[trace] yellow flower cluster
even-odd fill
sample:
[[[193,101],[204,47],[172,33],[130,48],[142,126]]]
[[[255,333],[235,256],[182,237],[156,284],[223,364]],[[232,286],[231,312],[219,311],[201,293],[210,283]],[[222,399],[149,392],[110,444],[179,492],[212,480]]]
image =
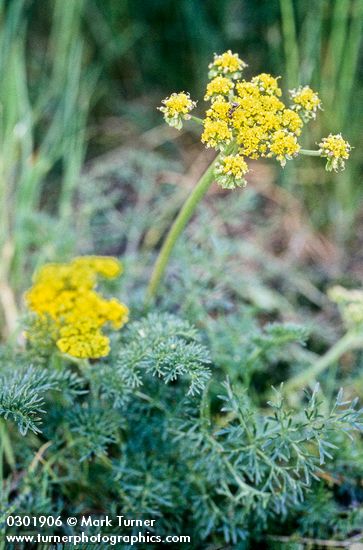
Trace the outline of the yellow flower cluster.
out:
[[[62,352],[78,358],[95,358],[108,355],[110,349],[108,337],[102,333],[102,329],[107,323],[114,329],[119,329],[128,321],[128,308],[116,299],[107,300],[95,291],[99,276],[109,279],[120,275],[122,271],[121,265],[115,258],[92,256],[77,257],[69,263],[53,263],[44,265],[35,276],[33,285],[25,295],[26,303],[30,310],[39,316],[39,320],[52,321],[56,345]]]
[[[202,142],[208,147],[212,147],[225,152],[230,142],[234,141],[237,145],[239,155],[255,159],[261,157],[274,157],[284,166],[287,160],[297,155],[300,149],[297,139],[301,132],[303,121],[297,112],[285,106],[281,99],[282,92],[278,85],[278,79],[266,73],[253,77],[251,81],[235,81],[225,76],[217,76],[208,84],[205,99],[211,100],[211,105],[203,122],[204,128],[201,138]],[[220,176],[217,181],[223,185],[221,178]]]
[[[349,143],[339,134],[335,135],[330,134],[328,137],[322,139],[322,140],[319,144],[320,155],[327,158],[326,170],[330,171],[333,170],[335,171],[344,170],[345,166],[345,162],[344,161],[348,159],[350,155],[351,147]]]
[[[356,289],[350,290],[340,286],[334,286],[328,292],[329,298],[339,306],[343,319],[347,327],[361,329],[363,328],[363,290]]]
[[[215,171],[218,176],[218,181],[222,188],[229,189],[233,189],[236,187],[242,187],[246,185],[246,181],[244,177],[248,172],[248,165],[242,156],[238,155],[228,155],[226,156],[222,156],[220,160],[216,165]]]
[[[304,121],[308,121],[310,119],[315,119],[316,117],[317,110],[321,108],[321,101],[317,93],[312,90],[309,86],[300,86],[299,88],[295,89],[289,91],[293,104],[292,108],[299,112]]]
[[[171,126],[177,129],[181,129],[183,124],[183,120],[187,120],[190,119],[190,111],[196,106],[196,102],[191,101],[189,93],[181,92],[179,93],[172,93],[170,97],[168,97],[162,101],[163,104],[164,105],[158,108],[164,115],[165,121]]]
[[[344,169],[344,160],[349,157],[350,145],[339,135],[329,136],[321,141],[319,151],[302,150],[298,142],[304,123],[316,118],[317,112],[321,107],[321,101],[317,93],[308,86],[302,86],[289,91],[291,102],[287,105],[282,99],[282,91],[279,85],[279,78],[266,73],[262,73],[253,77],[248,81],[241,78],[243,69],[248,65],[229,50],[221,55],[214,55],[214,60],[209,65],[209,81],[206,88],[204,99],[210,102],[204,120],[194,119],[203,125],[201,140],[206,146],[221,152],[224,157],[217,162],[215,171],[217,182],[223,187],[231,188],[245,184],[244,176],[248,171],[245,159],[274,158],[283,166],[300,153],[307,155],[319,155],[328,159],[326,169],[333,170]],[[182,119],[190,118],[189,111],[196,105],[185,92],[173,95],[163,101],[164,107],[160,108],[169,124],[178,128],[182,126]]]
[[[224,75],[228,76],[229,78],[236,79],[240,78],[242,71],[247,65],[241,60],[237,54],[234,54],[229,50],[220,55],[214,54],[214,58],[213,62],[209,64],[208,68],[210,69],[209,74],[209,78],[211,79],[217,76]]]

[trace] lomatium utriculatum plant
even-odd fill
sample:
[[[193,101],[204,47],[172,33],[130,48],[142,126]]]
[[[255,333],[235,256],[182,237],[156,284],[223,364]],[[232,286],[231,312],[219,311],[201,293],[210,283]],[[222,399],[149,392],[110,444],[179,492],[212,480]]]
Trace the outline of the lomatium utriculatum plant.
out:
[[[345,400],[341,391],[335,400],[319,391],[314,381],[348,351],[363,347],[363,291],[333,287],[328,295],[340,308],[347,333],[321,357],[302,349],[310,333],[304,327],[276,322],[262,326],[242,302],[227,316],[222,308],[213,318],[206,312],[201,334],[189,321],[156,310],[145,316],[135,310],[130,322],[128,308],[115,297],[115,280],[123,271],[120,262],[113,257],[83,256],[66,263],[46,264],[35,273],[32,287],[24,294],[28,312],[25,335],[16,351],[8,346],[0,347],[0,415],[18,425],[22,439],[11,423],[0,419],[0,536],[4,529],[4,518],[11,513],[60,516],[100,514],[156,518],[155,528],[147,528],[154,535],[187,534],[193,539],[188,548],[216,547],[255,548],[263,541],[282,547],[281,540],[298,537],[343,538],[361,531],[363,512],[360,485],[363,468],[363,443],[358,435],[363,426],[363,411],[357,407],[357,400]],[[198,182],[173,225],[158,258],[148,290],[149,299],[155,296],[174,244],[198,204],[214,180],[226,190],[245,186],[250,159],[273,158],[282,165],[301,154],[325,157],[327,170],[342,170],[351,147],[339,134],[326,137],[313,152],[301,149],[298,140],[305,122],[314,119],[322,105],[317,94],[305,85],[289,92],[289,101],[283,103],[279,80],[265,73],[243,81],[244,62],[229,51],[213,58],[205,98],[210,104],[202,121],[190,114],[195,105],[187,93],[172,94],[160,107],[168,124],[180,129],[185,119],[202,124],[201,142],[219,153]],[[270,380],[283,381],[284,377],[276,365],[292,369],[299,368],[281,389],[270,390]],[[66,534],[80,533],[77,527],[68,526]],[[296,392],[310,386],[304,400]],[[102,531],[114,535],[113,527]]]
[[[204,100],[210,103],[203,120],[191,115],[196,104],[186,92],[175,93],[163,100],[160,110],[169,125],[180,130],[185,120],[191,120],[202,125],[201,141],[206,147],[214,149],[219,153],[196,185],[177,217],[167,237],[157,260],[148,289],[149,298],[154,297],[157,291],[171,252],[177,239],[192,215],[197,205],[215,180],[222,188],[231,189],[245,186],[249,168],[248,159],[272,158],[278,161],[283,168],[288,161],[300,155],[317,156],[326,158],[326,170],[343,170],[351,149],[350,144],[339,134],[335,135],[331,134],[321,140],[317,150],[302,149],[298,141],[305,123],[316,118],[318,111],[322,108],[319,96],[308,86],[301,86],[288,92],[289,100],[284,102],[282,91],[279,85],[279,78],[266,73],[259,74],[248,81],[241,77],[247,65],[237,54],[228,51],[220,55],[215,55],[209,67],[209,81],[207,85]]]

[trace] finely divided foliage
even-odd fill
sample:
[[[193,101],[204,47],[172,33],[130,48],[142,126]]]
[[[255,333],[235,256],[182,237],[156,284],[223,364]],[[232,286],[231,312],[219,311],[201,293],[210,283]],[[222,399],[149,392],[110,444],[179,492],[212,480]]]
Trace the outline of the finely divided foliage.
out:
[[[0,376],[0,415],[12,420],[18,425],[20,432],[24,435],[30,430],[36,433],[41,431],[40,427],[45,410],[44,411],[46,397],[50,391],[62,392],[64,398],[67,394],[73,396],[80,392],[82,387],[82,380],[75,374],[70,371],[49,371],[44,369],[28,367],[22,367],[11,372],[9,370]]]
[[[151,314],[143,321],[133,323],[129,328],[129,338],[133,343],[127,349],[122,349],[116,361],[117,366],[122,370],[132,368],[134,376],[138,377],[137,373],[151,374],[161,379],[167,384],[176,380],[181,377],[188,381],[188,395],[193,395],[198,393],[203,389],[211,374],[208,366],[211,362],[208,350],[200,342],[200,337],[194,327],[187,322],[168,314],[161,315]]]
[[[143,320],[131,323],[122,338],[119,350],[115,358],[115,362],[102,368],[99,377],[101,393],[113,398],[116,406],[122,402],[126,395],[132,395],[132,390],[144,385],[146,379],[151,376],[158,378],[166,384],[174,382],[180,378],[188,383],[187,395],[193,395],[199,393],[204,387],[210,376],[210,358],[208,350],[200,342],[200,338],[194,327],[172,315],[168,314],[159,315],[151,314]],[[109,382],[113,379],[118,384],[115,392]]]
[[[342,391],[328,412],[327,403],[319,398],[318,386],[307,396],[302,411],[296,412],[288,405],[281,389],[275,390],[266,410],[258,410],[242,384],[225,381],[221,385],[211,381],[212,360],[195,327],[173,315],[153,313],[130,324],[113,343],[113,353],[97,365],[81,366],[81,377],[74,374],[70,363],[59,371],[38,367],[25,370],[22,365],[3,377],[0,399],[0,411],[4,417],[17,423],[22,434],[30,430],[47,440],[53,433],[59,461],[68,472],[65,482],[62,475],[56,483],[69,485],[73,492],[78,484],[88,483],[80,463],[89,462],[89,476],[97,475],[106,488],[104,496],[97,496],[108,509],[108,499],[118,502],[122,512],[133,514],[140,511],[158,516],[161,530],[176,529],[182,516],[198,541],[221,536],[230,543],[260,535],[277,518],[283,521],[298,510],[311,490],[321,484],[329,463],[336,461],[345,438],[355,440],[354,433],[363,429],[363,413],[355,401],[344,401]],[[263,332],[252,333],[244,356],[265,362],[284,346],[306,341],[307,331],[295,325],[270,324]],[[25,504],[18,500],[17,507],[24,510]]]
[[[222,529],[228,541],[236,543],[253,513],[261,528],[270,516],[286,516],[290,509],[299,505],[314,481],[318,481],[326,460],[333,460],[337,450],[336,439],[343,431],[350,437],[350,431],[363,429],[363,410],[357,408],[356,401],[343,401],[343,395],[340,391],[332,410],[324,414],[322,402],[318,399],[318,387],[309,395],[303,411],[299,414],[294,413],[286,404],[280,391],[274,390],[275,395],[265,416],[256,413],[245,392],[236,392],[227,380],[223,385],[224,391],[218,398],[223,402],[222,411],[225,415],[215,423],[207,408],[199,418],[192,417],[178,426],[175,431],[176,440],[180,440],[184,450],[193,460],[198,474],[193,479],[200,491],[199,475],[206,480],[202,494],[196,498],[195,513],[200,516],[206,534],[214,530]],[[231,513],[234,517],[231,523]]]

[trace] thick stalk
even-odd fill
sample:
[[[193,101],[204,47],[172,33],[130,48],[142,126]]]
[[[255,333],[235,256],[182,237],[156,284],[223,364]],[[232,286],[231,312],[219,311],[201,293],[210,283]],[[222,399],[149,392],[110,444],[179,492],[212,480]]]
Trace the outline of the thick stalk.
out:
[[[285,384],[284,389],[285,393],[294,390],[299,389],[310,384],[312,382],[325,370],[331,365],[335,363],[343,354],[353,349],[358,349],[363,347],[363,337],[355,332],[347,332],[335,345],[331,347],[329,351],[318,359],[312,366],[304,371],[300,374],[292,378]]]
[[[215,179],[214,174],[214,169],[218,156],[210,165],[204,173],[183,206],[175,220],[160,251],[153,270],[147,291],[147,295],[148,299],[154,299],[161,281],[171,253],[175,245],[177,240],[194,212],[197,206],[208,190]]]

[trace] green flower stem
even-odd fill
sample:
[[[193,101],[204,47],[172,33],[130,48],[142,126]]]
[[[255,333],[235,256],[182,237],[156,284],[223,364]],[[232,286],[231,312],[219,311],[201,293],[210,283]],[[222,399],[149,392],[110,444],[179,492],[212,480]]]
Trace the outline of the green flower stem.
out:
[[[147,290],[147,297],[150,301],[155,297],[165,270],[171,253],[175,245],[177,240],[184,229],[187,223],[193,214],[197,206],[212,184],[215,178],[214,169],[219,156],[213,161],[204,173],[183,206],[175,220],[158,255]]]
[[[319,156],[321,155],[319,150],[314,150],[300,149],[299,153],[306,156]]]
[[[195,122],[200,125],[203,125],[203,120],[201,118],[191,115],[190,117],[190,121],[191,120]]]
[[[335,345],[331,347],[327,353],[322,356],[309,368],[304,371],[300,374],[292,378],[285,384],[284,389],[285,393],[302,388],[316,380],[317,377],[332,364],[336,363],[343,354],[353,349],[363,348],[363,336],[354,331],[348,331]]]

